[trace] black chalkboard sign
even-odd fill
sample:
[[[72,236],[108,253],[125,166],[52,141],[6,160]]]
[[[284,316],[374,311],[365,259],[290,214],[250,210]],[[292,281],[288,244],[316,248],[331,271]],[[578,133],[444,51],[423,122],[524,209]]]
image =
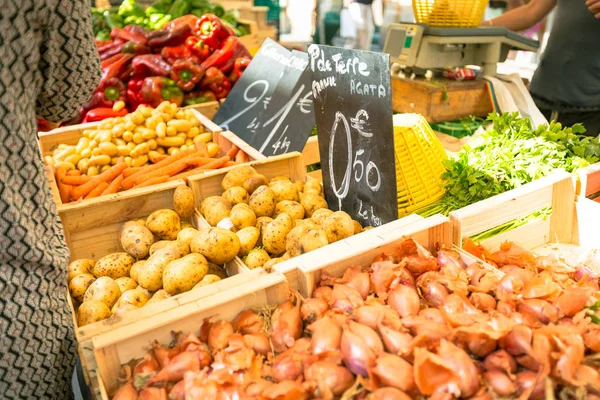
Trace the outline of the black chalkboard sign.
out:
[[[389,54],[366,52],[312,44],[309,48],[309,66],[312,73],[312,87],[319,142],[324,189],[330,209],[345,211],[363,225],[379,226],[397,219],[398,212],[393,127]]]

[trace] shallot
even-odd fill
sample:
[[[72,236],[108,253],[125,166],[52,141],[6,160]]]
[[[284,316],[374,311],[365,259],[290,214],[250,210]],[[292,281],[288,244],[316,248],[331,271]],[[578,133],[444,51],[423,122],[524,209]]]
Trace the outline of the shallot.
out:
[[[321,298],[311,298],[304,301],[301,307],[301,311],[302,319],[304,322],[309,324],[315,321],[324,316],[329,309],[328,303],[325,299]]]
[[[296,340],[300,337],[302,329],[302,322],[299,303],[295,305],[289,300],[278,307],[274,312],[271,318],[271,328],[269,333],[272,341],[274,350],[277,352],[281,352],[292,346]]]
[[[401,284],[390,290],[388,294],[388,303],[393,309],[397,311],[400,317],[404,317],[413,315],[417,315],[420,309],[420,299],[415,289]]]
[[[233,326],[229,321],[220,320],[214,323],[213,323],[209,331],[208,338],[208,345],[212,348],[216,350],[220,350],[224,348],[228,345],[229,336],[233,334],[234,330]]]
[[[330,391],[333,396],[340,396],[353,385],[355,379],[352,373],[346,368],[329,361],[316,361],[307,368],[304,373],[306,380],[310,382],[314,382],[321,392]]]
[[[353,333],[348,329],[344,329],[341,338],[341,349],[343,360],[348,369],[354,373],[367,378],[369,369],[374,363],[375,359],[375,355],[371,349],[360,336]]]
[[[393,387],[401,390],[405,392],[412,392],[415,388],[415,384],[413,372],[413,366],[403,359],[393,354],[383,353],[376,360],[374,366],[371,370],[371,374],[382,386]]]

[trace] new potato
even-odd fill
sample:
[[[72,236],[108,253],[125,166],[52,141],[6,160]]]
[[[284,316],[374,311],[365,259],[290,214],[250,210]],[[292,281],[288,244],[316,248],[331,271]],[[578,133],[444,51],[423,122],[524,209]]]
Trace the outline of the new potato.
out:
[[[253,227],[256,223],[256,215],[248,205],[242,203],[240,204],[236,204],[232,209],[230,213],[229,218],[234,226],[239,230],[248,227]]]
[[[264,185],[268,185],[268,181],[266,177],[263,175],[259,174],[255,174],[244,181],[243,185],[242,185],[245,190],[251,195],[257,188]]]
[[[194,212],[194,198],[192,189],[190,187],[183,185],[176,187],[173,198],[173,203],[174,211],[181,217],[186,218],[192,216]]]
[[[137,259],[142,259],[148,256],[150,248],[154,242],[154,237],[152,232],[147,228],[137,223],[132,224],[128,223],[123,226],[121,231],[120,238],[121,245],[124,250],[133,257]]]
[[[126,291],[122,294],[115,306],[117,308],[124,305],[129,304],[133,305],[138,308],[144,306],[149,300],[148,296],[142,290],[134,288]]]
[[[302,254],[312,251],[325,246],[329,244],[327,237],[325,233],[322,229],[314,229],[309,231],[306,235],[300,238],[300,249]]]
[[[337,211],[323,221],[322,227],[327,237],[328,242],[331,243],[347,238],[353,235],[355,230],[354,222],[348,214],[342,211]]]
[[[177,246],[167,246],[153,254],[147,261],[146,265],[138,272],[138,282],[141,287],[151,292],[157,291],[163,287],[163,272],[168,263],[182,257],[184,255]]]
[[[146,304],[146,305],[153,304],[160,301],[168,298],[172,296],[163,289],[160,289],[153,294]]]
[[[333,211],[326,208],[322,208],[314,211],[311,217],[311,218],[316,224],[321,225],[327,217],[331,216],[334,212]]]
[[[129,254],[125,252],[111,253],[98,260],[93,269],[93,274],[97,277],[102,277],[106,276],[113,279],[129,276],[130,269],[136,260]]]
[[[106,304],[109,309],[116,303],[121,294],[119,286],[114,280],[106,276],[101,276],[91,283],[85,293],[84,298],[84,302],[91,300],[99,300]]]
[[[287,180],[278,180],[269,184],[269,188],[273,191],[276,204],[277,203],[286,200],[294,201],[299,202],[299,196],[295,185],[291,181]]]
[[[260,235],[260,231],[256,227],[252,226],[248,226],[236,232],[240,242],[240,249],[238,255],[241,256],[245,256],[255,247]]]
[[[249,202],[249,207],[253,210],[257,217],[268,216],[272,216],[275,210],[275,196],[272,190],[267,186],[259,186],[250,197]]]
[[[267,252],[263,249],[253,249],[247,256],[245,260],[245,264],[251,269],[259,268],[266,264],[271,258]]]
[[[221,278],[222,279],[224,279],[228,277],[227,273],[224,268],[221,267],[213,263],[209,262],[208,265],[208,271],[207,275],[215,275]]]
[[[122,294],[129,290],[135,289],[138,286],[137,281],[130,277],[122,277],[115,280],[115,281],[118,285]]]
[[[188,246],[189,246],[192,240],[199,232],[197,229],[193,228],[186,227],[186,228],[181,229],[177,236],[177,241],[183,243],[184,243]]]
[[[83,301],[78,310],[78,326],[80,327],[96,322],[109,318],[111,314],[110,309],[104,302],[97,300],[91,300]]]
[[[208,263],[205,257],[200,254],[192,253],[182,258],[169,262],[163,272],[163,287],[171,296],[191,290],[194,286],[204,278],[208,271]]]
[[[234,259],[237,255],[240,249],[240,242],[238,236],[234,233],[228,230],[220,228],[208,228],[200,231],[200,234],[193,239],[190,246],[193,253],[199,253],[205,256],[208,261],[217,264],[224,264]]]
[[[130,272],[130,278],[131,278],[137,282],[138,282],[138,279],[139,271],[144,268],[145,265],[147,261],[145,260],[142,260],[138,261],[131,267]]]
[[[93,275],[87,273],[85,274],[77,275],[69,282],[68,287],[71,297],[78,301],[80,304],[83,300],[85,293],[89,287],[96,279]]]
[[[305,214],[304,209],[301,204],[296,201],[284,200],[277,203],[275,209],[275,216],[276,216],[282,213],[286,213],[295,220],[300,220],[304,218]]]
[[[194,289],[209,285],[216,282],[220,281],[221,279],[218,275],[208,274],[204,276],[201,281],[196,284],[193,288]]]
[[[326,200],[318,194],[307,194],[301,198],[301,204],[305,210],[306,216],[311,217],[316,210],[326,208],[328,207]]]
[[[201,213],[207,221],[211,226],[216,226],[222,219],[228,218],[232,208],[232,204],[221,196],[212,196],[205,199],[201,204],[200,209]]]
[[[270,254],[277,255],[283,254],[286,250],[286,237],[293,228],[293,220],[288,214],[282,213],[271,222],[264,227],[264,231],[262,237],[262,242],[264,247]]]
[[[242,186],[245,181],[249,178],[257,173],[255,169],[249,166],[242,166],[232,170],[227,173],[223,179],[222,184],[222,189],[225,191],[233,187],[238,186]]]
[[[92,274],[95,263],[95,261],[91,259],[81,259],[73,261],[69,264],[68,269],[68,283],[76,276],[86,274]]]
[[[249,194],[247,190],[240,186],[236,186],[229,189],[222,194],[222,197],[234,206],[237,204],[243,203],[247,204],[249,200]]]
[[[163,240],[175,240],[181,228],[179,215],[175,211],[168,209],[162,209],[154,212],[146,219],[146,226],[154,235]]]

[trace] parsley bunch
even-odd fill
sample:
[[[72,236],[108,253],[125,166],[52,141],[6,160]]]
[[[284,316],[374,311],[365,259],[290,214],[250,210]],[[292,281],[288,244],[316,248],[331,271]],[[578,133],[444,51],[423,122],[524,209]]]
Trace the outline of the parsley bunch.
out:
[[[543,125],[534,130],[529,119],[519,117],[517,113],[505,113],[501,115],[491,113],[487,120],[493,123],[493,127],[479,137],[475,138],[461,150],[456,158],[448,159],[445,163],[446,171],[442,176],[446,193],[439,201],[417,213],[423,216],[428,216],[440,213],[446,215],[455,210],[504,192],[546,176],[558,169],[563,169],[569,172],[585,167],[600,160],[600,137],[593,138],[580,135],[586,131],[580,124],[564,129],[560,123],[552,122],[548,125]]]

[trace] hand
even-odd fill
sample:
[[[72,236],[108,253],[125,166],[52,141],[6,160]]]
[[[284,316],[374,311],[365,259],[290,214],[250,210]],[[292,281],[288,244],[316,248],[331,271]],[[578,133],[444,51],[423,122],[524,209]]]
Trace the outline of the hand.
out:
[[[600,19],[600,0],[586,0],[585,4],[588,8],[588,9],[595,17],[596,18]]]

